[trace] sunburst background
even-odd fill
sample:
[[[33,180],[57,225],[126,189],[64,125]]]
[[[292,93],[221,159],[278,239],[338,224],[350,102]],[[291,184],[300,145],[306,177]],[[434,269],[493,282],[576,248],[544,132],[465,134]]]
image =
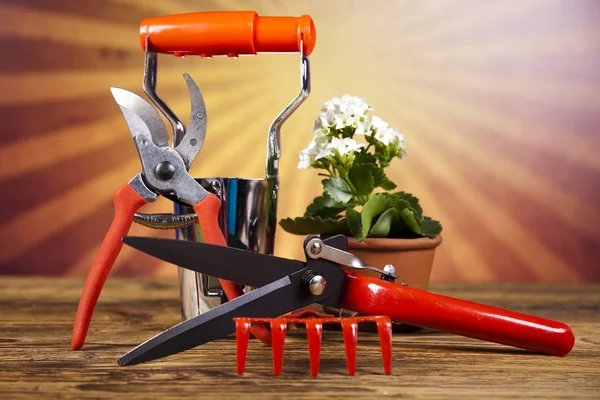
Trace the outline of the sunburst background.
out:
[[[310,140],[313,121],[323,100],[346,93],[367,97],[377,113],[406,135],[410,156],[393,164],[389,175],[400,187],[420,197],[426,213],[444,223],[444,242],[437,252],[433,275],[435,281],[548,281],[559,282],[600,280],[600,185],[600,24],[600,3],[594,0],[452,1],[327,0],[277,1],[154,1],[130,0],[48,1],[0,1],[0,161],[1,207],[0,224],[0,273],[85,275],[113,216],[112,193],[139,171],[140,165],[126,125],[108,90],[113,85],[141,92],[143,57],[137,34],[140,20],[150,16],[213,10],[256,10],[261,15],[312,15],[317,27],[317,45],[312,56],[313,90],[309,99],[284,127],[279,217],[298,216],[321,188],[315,172],[295,169],[299,152]],[[191,171],[194,176],[264,177],[266,131],[271,120],[299,90],[299,68],[297,55],[260,55],[255,57],[202,59],[159,57],[159,91],[177,113],[185,116],[189,106],[182,74],[186,70],[198,81],[207,102],[209,122],[208,138]],[[124,248],[113,269],[114,275],[177,275],[174,267]],[[278,230],[275,254],[300,259],[302,239]],[[145,212],[168,212],[172,206],[165,200],[144,207]],[[166,235],[134,225],[131,233],[139,235]]]

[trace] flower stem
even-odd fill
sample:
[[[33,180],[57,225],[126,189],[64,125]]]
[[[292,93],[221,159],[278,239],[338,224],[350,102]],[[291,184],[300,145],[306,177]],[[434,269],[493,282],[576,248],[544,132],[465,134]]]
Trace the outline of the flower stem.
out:
[[[350,180],[351,179],[345,178],[344,180],[349,186],[353,193],[357,194],[356,195],[355,197],[360,198],[360,196],[358,194],[356,189]]]
[[[328,172],[330,172],[330,176],[337,176],[335,169],[333,165],[331,165],[331,171],[329,171],[329,166],[327,169]]]

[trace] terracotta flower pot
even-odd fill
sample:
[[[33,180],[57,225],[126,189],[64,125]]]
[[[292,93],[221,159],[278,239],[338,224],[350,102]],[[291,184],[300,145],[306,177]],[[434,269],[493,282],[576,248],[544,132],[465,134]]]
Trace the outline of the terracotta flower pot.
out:
[[[363,241],[359,242],[353,238],[348,238],[348,251],[354,254],[371,266],[381,269],[387,264],[391,264],[395,267],[397,279],[396,283],[405,283],[412,287],[427,290],[429,282],[436,248],[442,243],[441,235],[434,238],[425,237],[410,239],[378,238],[368,238]],[[363,273],[377,278],[381,277],[377,273],[368,270]]]
[[[410,287],[426,290],[428,289],[433,262],[436,248],[442,243],[441,235],[434,238],[395,239],[391,238],[368,238],[361,242],[349,237],[347,250],[357,256],[364,262],[381,270],[387,264],[394,265],[397,277],[396,284],[405,283]],[[394,324],[394,332],[401,332],[414,331],[420,328],[404,324]],[[359,272],[380,279],[380,274],[368,270]],[[360,271],[354,270],[349,270],[356,273]]]

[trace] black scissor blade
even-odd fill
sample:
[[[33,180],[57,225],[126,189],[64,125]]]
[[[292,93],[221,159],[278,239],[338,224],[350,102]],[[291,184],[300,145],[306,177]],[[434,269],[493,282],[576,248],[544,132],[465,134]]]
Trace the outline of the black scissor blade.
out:
[[[127,236],[123,238],[123,242],[132,247],[162,260],[200,273],[254,287],[260,287],[305,268],[306,264],[300,261],[261,254],[229,247],[179,240]]]
[[[181,352],[233,333],[235,329],[234,317],[263,317],[267,318],[276,317],[318,301],[319,296],[312,295],[307,291],[300,291],[300,282],[305,271],[299,271],[248,293],[200,315],[179,324],[154,337],[128,352],[117,361],[122,366],[136,364],[153,360]]]

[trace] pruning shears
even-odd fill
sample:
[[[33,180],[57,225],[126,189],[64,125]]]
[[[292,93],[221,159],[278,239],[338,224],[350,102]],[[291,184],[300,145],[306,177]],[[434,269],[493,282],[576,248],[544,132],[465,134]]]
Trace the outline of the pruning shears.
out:
[[[142,166],[142,171],[120,187],[114,194],[115,216],[88,275],[79,304],[73,329],[71,347],[76,350],[83,346],[96,303],[109,273],[122,247],[122,237],[128,233],[135,213],[144,204],[155,201],[159,194],[167,195],[192,207],[198,218],[204,241],[215,245],[226,246],[226,241],[219,227],[217,219],[220,207],[220,200],[201,186],[187,171],[202,147],[205,138],[207,125],[206,106],[199,88],[189,74],[184,74],[190,95],[192,112],[188,129],[180,144],[173,148],[168,143],[168,135],[164,123],[156,110],[144,99],[132,92],[118,88],[111,88],[113,96],[120,107],[135,143]],[[242,288],[237,284],[222,280],[221,284],[228,298],[231,299],[243,294]],[[255,335],[268,342],[266,328],[258,326],[252,331]]]
[[[444,296],[394,283],[396,278],[393,268],[381,270],[365,264],[357,256],[345,251],[347,240],[346,236],[340,235],[325,239],[310,235],[304,242],[305,262],[202,243],[142,237],[126,237],[122,240],[128,245],[160,259],[191,270],[257,288],[252,291],[200,315],[174,326],[143,343],[120,358],[119,365],[129,365],[149,361],[181,352],[235,332],[234,318],[274,318],[315,303],[340,309],[347,309],[369,315],[385,315],[394,321],[516,347],[546,354],[560,356],[567,354],[573,347],[574,337],[570,328],[563,323],[477,303]],[[340,264],[358,272],[362,269],[373,270],[381,274],[381,279],[343,270]]]

